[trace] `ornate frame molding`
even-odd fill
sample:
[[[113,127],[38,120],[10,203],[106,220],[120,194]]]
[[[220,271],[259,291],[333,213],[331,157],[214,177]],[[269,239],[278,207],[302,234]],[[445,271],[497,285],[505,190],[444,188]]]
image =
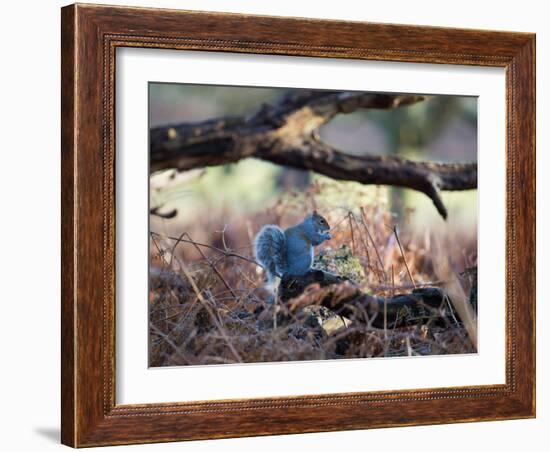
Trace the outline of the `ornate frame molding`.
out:
[[[62,8],[62,431],[62,442],[73,447],[352,429],[533,417],[535,413],[535,36],[530,34],[286,18],[84,5],[77,4]],[[273,398],[122,406],[115,403],[115,141],[115,68],[117,47],[140,47],[290,55],[505,67],[506,73],[507,143],[506,270],[506,384],[500,385]]]

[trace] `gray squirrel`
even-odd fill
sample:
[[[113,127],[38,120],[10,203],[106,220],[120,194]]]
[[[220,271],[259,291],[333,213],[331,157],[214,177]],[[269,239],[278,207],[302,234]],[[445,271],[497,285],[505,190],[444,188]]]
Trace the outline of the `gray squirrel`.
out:
[[[307,216],[302,223],[292,226],[285,230],[273,224],[263,226],[255,238],[255,253],[256,259],[266,270],[268,278],[268,286],[273,285],[277,278],[285,275],[294,276],[300,276],[305,274],[312,268],[314,247],[331,238],[329,225],[325,218],[314,211],[312,215]]]

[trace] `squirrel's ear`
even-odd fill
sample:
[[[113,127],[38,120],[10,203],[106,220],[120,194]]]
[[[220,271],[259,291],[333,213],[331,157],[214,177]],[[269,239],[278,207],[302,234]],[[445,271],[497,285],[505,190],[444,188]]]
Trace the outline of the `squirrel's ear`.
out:
[[[318,215],[317,210],[313,210],[313,215],[316,216]]]

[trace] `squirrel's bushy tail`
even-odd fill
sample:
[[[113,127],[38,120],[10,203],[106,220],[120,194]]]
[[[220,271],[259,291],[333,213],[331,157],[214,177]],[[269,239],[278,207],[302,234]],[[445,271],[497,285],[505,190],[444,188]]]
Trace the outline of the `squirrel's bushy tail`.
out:
[[[264,266],[267,272],[268,280],[268,285],[273,285],[277,277],[283,276],[285,265],[285,236],[282,229],[275,225],[266,225],[258,233],[255,240],[255,253],[256,259],[260,264]]]

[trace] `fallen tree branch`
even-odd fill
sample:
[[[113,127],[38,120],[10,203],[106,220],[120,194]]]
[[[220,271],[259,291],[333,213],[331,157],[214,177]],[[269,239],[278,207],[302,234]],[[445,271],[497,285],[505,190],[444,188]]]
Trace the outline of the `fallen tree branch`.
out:
[[[446,302],[446,294],[438,287],[428,287],[416,288],[407,293],[399,293],[387,298],[370,295],[361,291],[359,287],[348,280],[333,274],[319,270],[313,270],[303,276],[297,277],[284,277],[279,288],[279,297],[288,307],[291,312],[310,305],[318,305],[323,306],[338,314],[354,318],[361,318],[360,312],[365,314],[371,326],[382,329],[386,326],[390,328],[401,327],[408,325],[420,325],[432,322],[456,323],[455,311],[450,304]]]
[[[439,193],[443,190],[464,190],[477,188],[477,165],[473,163],[450,163],[420,162],[394,156],[350,155],[334,148],[321,140],[319,136],[319,128],[340,113],[348,113],[367,108],[389,109],[412,104],[424,100],[426,96],[321,91],[293,91],[275,106],[265,105],[252,117],[224,117],[193,124],[183,124],[152,129],[150,133],[150,150],[151,172],[171,168],[184,171],[196,168],[233,163],[248,157],[255,157],[278,164],[301,169],[312,170],[335,179],[356,181],[365,184],[389,185],[407,188],[422,192],[430,198],[443,218],[447,218],[447,211]]]

